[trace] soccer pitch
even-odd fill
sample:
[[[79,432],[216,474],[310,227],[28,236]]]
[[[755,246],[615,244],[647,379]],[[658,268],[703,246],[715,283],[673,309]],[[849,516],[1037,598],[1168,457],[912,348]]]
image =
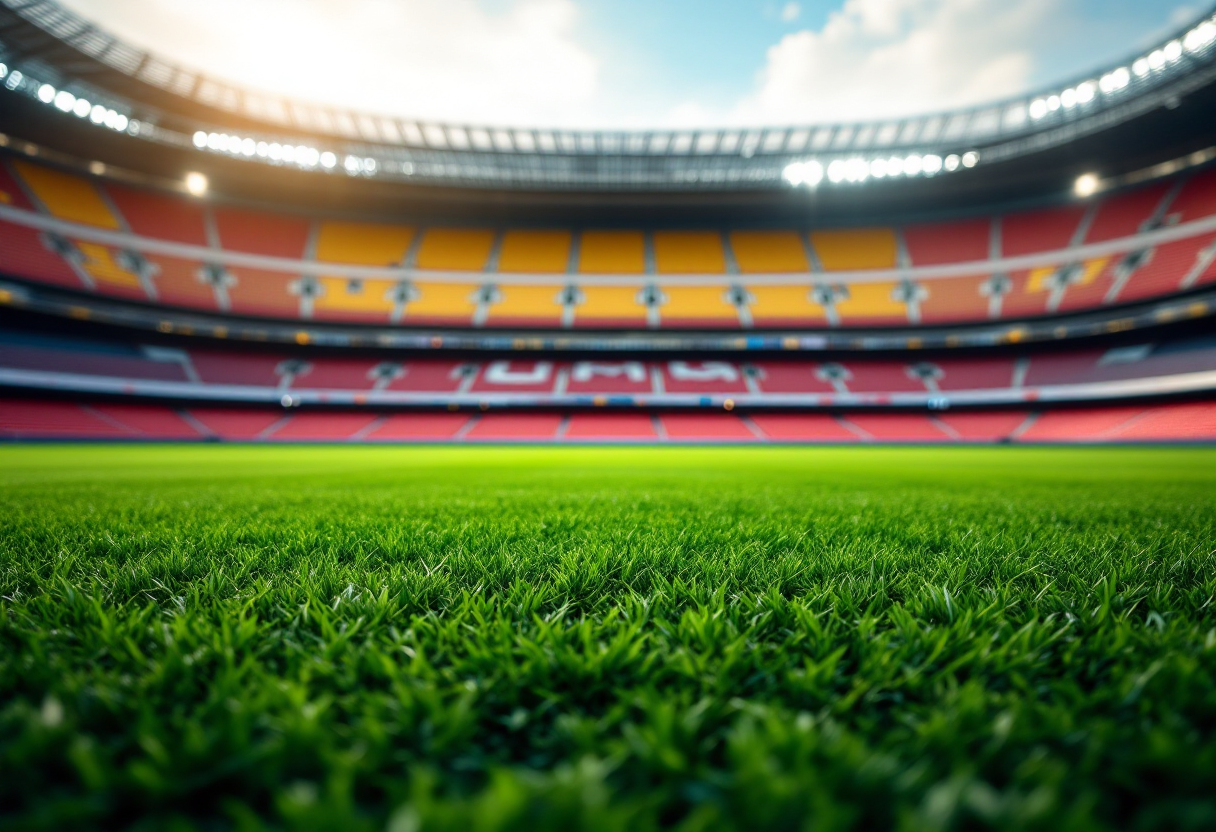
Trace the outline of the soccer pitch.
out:
[[[673,449],[153,446],[0,446],[0,828],[452,830],[1216,828],[1216,450],[1191,448]]]

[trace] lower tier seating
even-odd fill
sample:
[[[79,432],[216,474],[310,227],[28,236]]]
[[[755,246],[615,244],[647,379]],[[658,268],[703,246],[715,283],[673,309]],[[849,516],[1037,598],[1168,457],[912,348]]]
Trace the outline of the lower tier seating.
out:
[[[240,441],[244,442],[437,443],[750,443],[898,444],[1216,442],[1216,401],[1041,410],[1007,409],[933,415],[924,413],[733,413],[714,410],[683,412],[599,411],[562,412],[527,410],[474,413],[438,411],[386,412],[305,410],[258,407],[209,407],[96,403],[24,398],[0,398],[0,440]]]
[[[1099,348],[1054,349],[975,357],[910,353],[907,358],[843,357],[832,359],[643,360],[610,356],[592,360],[343,356],[306,351],[257,350],[253,348],[167,347],[0,329],[0,386],[173,398],[278,403],[285,395],[304,404],[415,406],[478,403],[578,407],[603,403],[688,406],[705,397],[749,406],[920,405],[942,398],[956,405],[1073,400],[1216,390],[1216,336],[1194,336]],[[990,430],[989,426],[942,423],[946,433]]]

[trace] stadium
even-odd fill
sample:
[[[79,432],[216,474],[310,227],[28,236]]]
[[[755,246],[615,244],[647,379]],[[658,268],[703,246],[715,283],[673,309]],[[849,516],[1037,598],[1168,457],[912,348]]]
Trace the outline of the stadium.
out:
[[[0,612],[0,826],[16,829],[1213,829],[1216,816],[1216,9],[1198,12],[1117,60],[1013,95],[916,115],[708,129],[552,129],[388,115],[266,92],[143,47],[54,0],[0,0]]]

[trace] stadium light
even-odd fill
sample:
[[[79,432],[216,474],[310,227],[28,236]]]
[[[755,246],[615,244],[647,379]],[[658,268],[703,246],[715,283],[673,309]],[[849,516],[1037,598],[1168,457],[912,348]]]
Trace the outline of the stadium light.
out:
[[[207,193],[209,185],[208,179],[204,174],[197,172],[189,172],[186,176],[184,182],[187,191],[192,195],[198,197],[202,197]]]
[[[1078,177],[1074,184],[1074,194],[1078,197],[1084,199],[1092,196],[1099,190],[1101,182],[1098,176],[1093,173],[1085,173]]]
[[[56,91],[52,85],[48,84],[43,84],[38,88],[37,96],[40,101],[46,104],[50,104],[55,99]]]

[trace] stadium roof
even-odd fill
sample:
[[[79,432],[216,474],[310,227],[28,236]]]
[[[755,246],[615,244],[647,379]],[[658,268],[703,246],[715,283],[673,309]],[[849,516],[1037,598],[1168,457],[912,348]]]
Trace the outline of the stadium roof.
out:
[[[0,82],[6,92],[34,99],[92,125],[149,142],[277,167],[306,169],[341,176],[474,188],[599,191],[714,191],[782,189],[793,186],[838,187],[878,179],[945,176],[1051,149],[1176,103],[1183,97],[1216,81],[1216,15],[1210,15],[1151,49],[1101,71],[1028,95],[955,111],[885,121],[746,129],[623,132],[536,130],[428,123],[335,109],[262,94],[195,72],[123,42],[51,0],[0,0]]]

